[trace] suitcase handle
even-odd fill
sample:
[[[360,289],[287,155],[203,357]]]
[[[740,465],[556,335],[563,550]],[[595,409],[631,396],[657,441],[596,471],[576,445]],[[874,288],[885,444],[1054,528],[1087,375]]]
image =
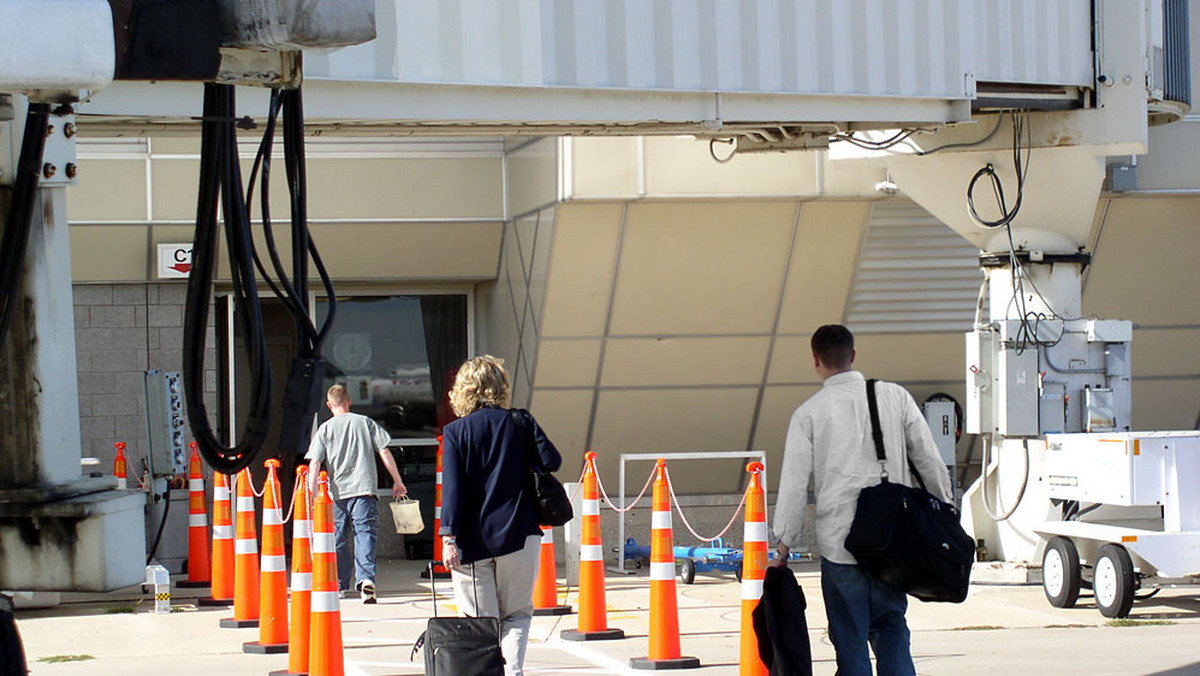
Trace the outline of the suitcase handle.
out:
[[[436,592],[436,586],[434,568],[435,563],[442,563],[440,562],[430,561],[427,565],[431,587],[431,593],[434,617],[438,618],[438,610]],[[475,565],[473,561],[471,564],[471,576],[476,610],[479,611],[477,582],[475,574]]]

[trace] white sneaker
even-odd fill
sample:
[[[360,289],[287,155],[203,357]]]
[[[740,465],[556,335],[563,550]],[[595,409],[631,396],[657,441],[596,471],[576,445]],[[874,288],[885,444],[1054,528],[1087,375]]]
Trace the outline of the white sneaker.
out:
[[[371,580],[367,580],[359,583],[360,598],[364,604],[377,604],[377,597],[374,583]]]

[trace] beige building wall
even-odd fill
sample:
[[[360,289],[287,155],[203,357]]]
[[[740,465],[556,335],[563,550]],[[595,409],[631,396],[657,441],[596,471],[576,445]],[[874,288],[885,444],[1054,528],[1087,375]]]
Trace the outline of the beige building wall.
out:
[[[820,153],[769,154],[716,162],[707,143],[677,137],[509,140],[488,153],[376,156],[361,161],[319,151],[311,158],[313,233],[336,280],[357,291],[443,284],[475,286],[475,349],[505,358],[513,374],[516,405],[532,408],[566,456],[566,475],[579,471],[584,451],[595,450],[614,491],[619,454],[680,451],[765,450],[775,484],[790,412],[819,387],[807,348],[811,330],[824,323],[845,322],[862,269],[861,251],[876,209],[905,200],[877,194],[878,167],[831,163]],[[1200,412],[1199,283],[1189,266],[1200,241],[1194,218],[1200,195],[1107,194],[1094,213],[1095,261],[1085,282],[1084,312],[1134,321],[1134,425],[1140,429],[1192,429]],[[81,183],[70,191],[74,266],[78,283],[145,281],[151,280],[153,243],[190,241],[196,158],[184,139],[154,139],[146,150],[81,156]],[[904,383],[919,401],[938,391],[964,402],[962,334],[957,330],[920,330],[859,334],[859,367],[871,375]],[[745,479],[739,461],[684,464],[673,474],[680,494],[736,494]],[[969,437],[959,443],[960,458],[979,461]]]

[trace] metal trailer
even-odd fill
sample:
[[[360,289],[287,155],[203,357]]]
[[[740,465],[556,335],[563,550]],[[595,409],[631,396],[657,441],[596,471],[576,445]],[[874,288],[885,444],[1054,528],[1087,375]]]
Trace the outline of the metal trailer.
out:
[[[1042,559],[1044,592],[1052,606],[1066,609],[1075,605],[1081,588],[1092,587],[1099,611],[1106,617],[1119,618],[1129,615],[1135,598],[1148,598],[1163,584],[1178,582],[1200,582],[1200,432],[1133,432],[1129,433],[1047,435],[1042,477],[1049,487],[1049,497],[1063,509],[1064,520],[1047,522],[1034,529],[1045,541]],[[1155,589],[1139,597],[1138,589]]]
[[[705,573],[715,571],[733,572],[737,581],[742,580],[743,549],[725,547],[722,539],[718,538],[709,546],[673,546],[673,554],[678,567],[678,575],[681,582],[689,585],[693,583],[697,572]],[[651,547],[638,545],[634,538],[627,538],[623,550],[623,559],[631,561],[636,569],[648,564],[651,551]],[[790,553],[788,561],[800,561],[804,557],[797,553]],[[774,558],[774,551],[768,550],[768,561]]]

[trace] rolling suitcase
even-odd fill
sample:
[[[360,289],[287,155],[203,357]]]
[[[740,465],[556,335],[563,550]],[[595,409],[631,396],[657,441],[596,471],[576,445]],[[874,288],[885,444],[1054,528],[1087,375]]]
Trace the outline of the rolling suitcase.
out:
[[[436,595],[433,571],[430,563],[431,594],[434,602],[434,617],[428,620],[426,631],[418,638],[413,650],[413,657],[417,650],[423,649],[426,676],[504,676],[504,660],[501,653],[499,635],[499,619],[492,617],[438,617]]]

